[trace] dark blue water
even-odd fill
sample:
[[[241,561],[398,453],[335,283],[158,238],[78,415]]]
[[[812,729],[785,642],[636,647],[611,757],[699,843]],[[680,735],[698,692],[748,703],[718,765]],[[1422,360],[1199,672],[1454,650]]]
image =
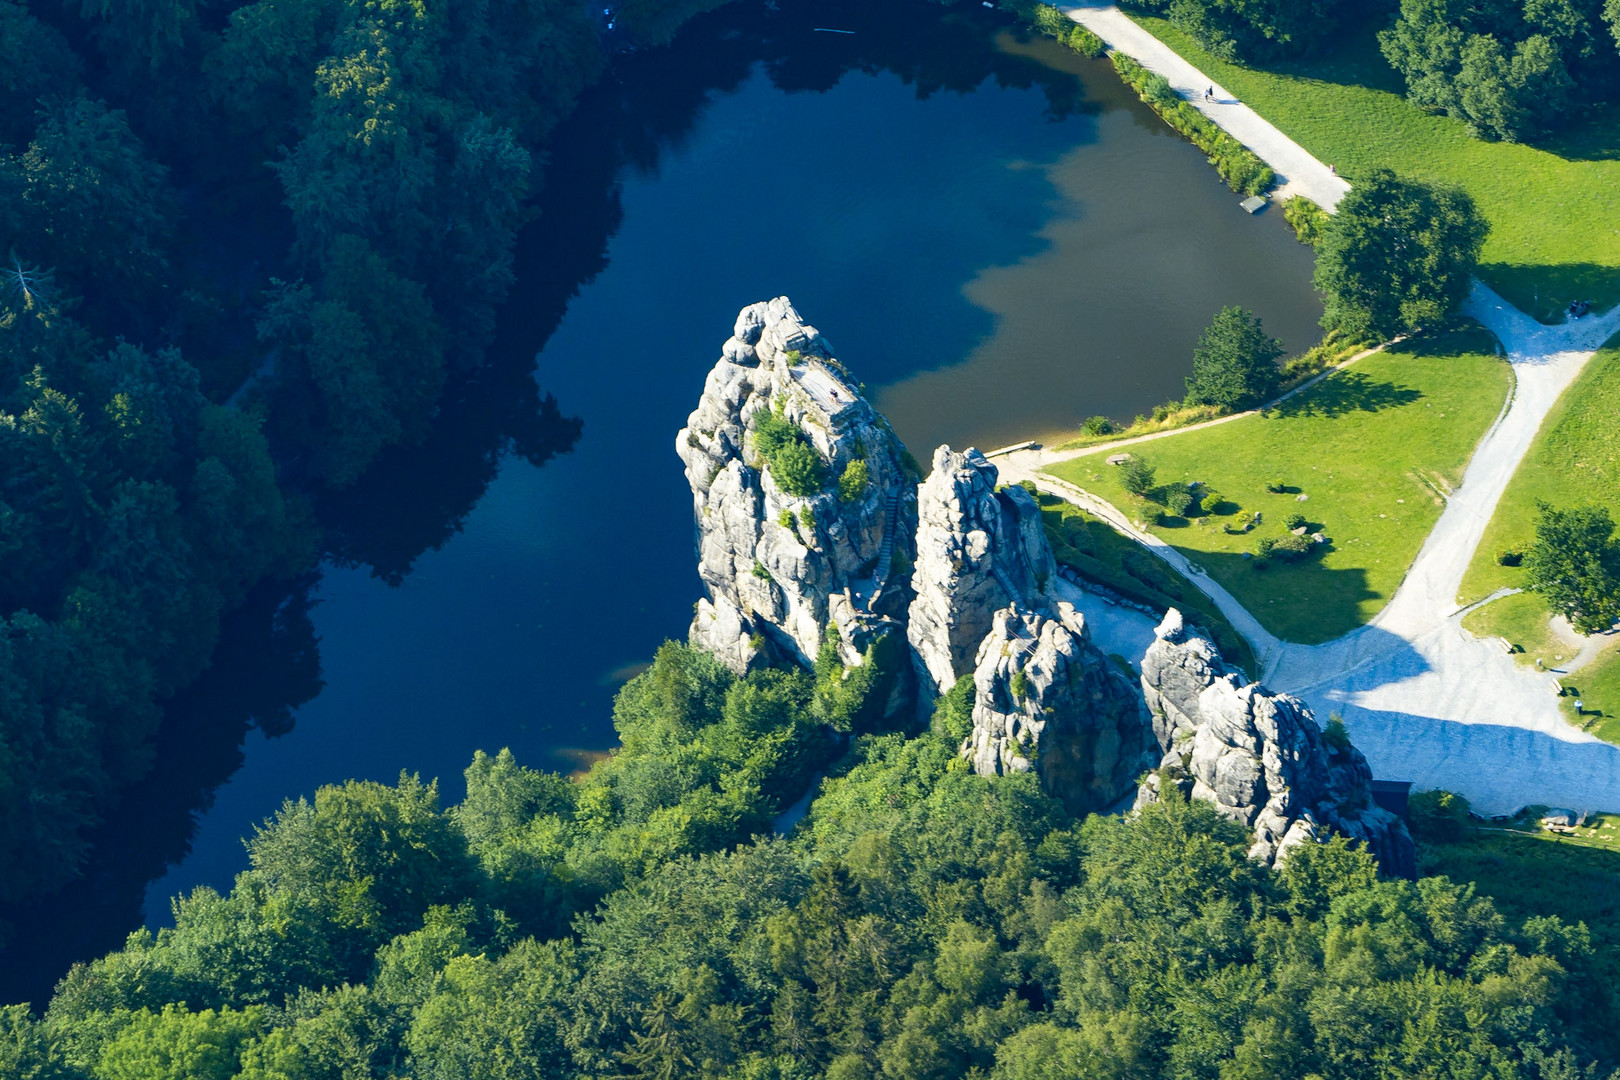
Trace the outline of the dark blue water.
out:
[[[922,95],[894,72],[850,72],[824,92],[783,92],[759,64],[733,89],[709,92],[692,129],[646,166],[627,165],[619,178],[622,221],[607,246],[605,268],[578,293],[539,354],[534,377],[583,428],[571,451],[537,466],[510,454],[455,535],[390,584],[365,567],[327,568],[314,594],[324,690],[296,713],[294,732],[278,739],[251,735],[245,761],[201,820],[188,858],[150,888],[148,918],[163,920],[168,896],[202,883],[224,888],[244,862],[239,837],[289,798],[350,777],[392,780],[403,770],[439,778],[446,798],[459,797],[461,771],[475,749],[510,747],[526,762],[563,769],[612,744],[611,694],[667,637],[683,635],[697,591],[689,493],[672,446],[739,307],[784,292],[830,337],[921,457],[937,441],[990,444],[1052,432],[1098,410],[1125,415],[1176,394],[1197,332],[1230,293],[1304,348],[1319,312],[1308,286],[1309,259],[1280,222],[1245,218],[1196,152],[1173,138],[1093,66],[1092,108],[1057,118],[1042,87],[999,87],[988,73],[972,91]],[[1137,341],[1138,353],[1096,357],[1101,318],[1088,291],[1115,297],[1120,276],[1154,279],[1190,269],[1193,277],[1219,274],[1194,296],[1143,301],[1144,313],[1106,321]],[[991,406],[980,392],[952,392],[951,383],[984,377],[1014,389],[1012,408]],[[1055,325],[1061,344],[1040,354],[998,345],[998,336],[1043,338]],[[1128,183],[1132,166],[1154,170],[1152,177],[1087,198],[1084,183]],[[1193,221],[1154,200],[1154,191],[1196,207]],[[1152,244],[1158,248],[1121,266],[1122,251]],[[1169,235],[1202,224],[1209,235]]]
[[[672,446],[740,306],[785,292],[824,331],[921,460],[940,441],[987,446],[1062,432],[1096,411],[1123,417],[1179,394],[1196,335],[1222,303],[1245,303],[1294,350],[1311,344],[1320,310],[1309,288],[1310,259],[1278,217],[1247,218],[1196,150],[1173,136],[1100,64],[1042,43],[1019,43],[995,12],[817,6],[814,11],[719,13],[697,23],[669,49],[624,58],[555,141],[542,215],[521,241],[519,275],[488,370],[454,390],[430,442],[391,454],[356,489],[321,504],[334,552],[316,581],[267,597],[181,716],[244,713],[245,743],[215,748],[205,781],[158,773],[147,796],[171,804],[152,827],[176,833],[147,862],[172,860],[184,850],[190,807],[205,805],[185,856],[147,889],[146,920],[166,922],[168,897],[202,884],[225,890],[246,861],[240,839],[283,803],[348,778],[438,777],[446,800],[458,798],[472,751],[510,746],[524,762],[565,770],[612,744],[611,696],[664,639],[683,635],[698,593],[689,494]],[[230,695],[262,681],[268,703],[237,703]],[[815,34],[814,25],[851,26],[856,35]]]

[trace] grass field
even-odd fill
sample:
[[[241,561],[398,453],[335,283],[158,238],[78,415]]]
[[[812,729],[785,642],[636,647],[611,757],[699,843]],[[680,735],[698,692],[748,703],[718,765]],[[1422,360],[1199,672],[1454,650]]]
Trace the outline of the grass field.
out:
[[[1546,605],[1537,595],[1521,592],[1500,598],[1472,611],[1463,620],[1463,627],[1478,637],[1492,638],[1501,637],[1522,650],[1514,658],[1526,666],[1535,666],[1538,660],[1543,670],[1557,667],[1580,649],[1559,636],[1550,625]]]
[[[1382,165],[1413,177],[1455,185],[1469,191],[1493,226],[1479,273],[1511,302],[1547,321],[1574,299],[1586,297],[1605,307],[1620,300],[1620,112],[1613,106],[1576,122],[1553,140],[1537,146],[1487,142],[1470,137],[1460,122],[1423,112],[1405,103],[1402,82],[1379,53],[1373,25],[1347,36],[1337,53],[1267,70],[1241,67],[1215,59],[1188,37],[1161,19],[1142,18],[1144,26],[1347,179]]]
[[[1498,414],[1509,390],[1510,374],[1490,335],[1472,324],[1393,347],[1333,375],[1273,411],[1140,444],[1132,450],[1156,467],[1158,485],[1199,483],[1219,494],[1204,498],[1206,511],[1187,518],[1161,518],[1159,505],[1126,493],[1118,469],[1105,464],[1106,451],[1052,466],[1050,473],[1104,497],[1191,558],[1237,597],[1273,633],[1289,641],[1320,644],[1368,621],[1390,598],[1443,507],[1441,494],[1457,483],[1479,438]],[[1331,540],[1324,553],[1293,565],[1260,565],[1248,556],[1261,538],[1285,535],[1284,518],[1297,511]],[[1244,534],[1225,530],[1258,510],[1263,522]],[[1267,492],[1266,485],[1278,480],[1289,489],[1282,493]]]
[[[1469,604],[1502,587],[1519,587],[1524,582],[1522,569],[1498,565],[1499,553],[1509,550],[1524,551],[1534,538],[1538,499],[1560,507],[1588,504],[1606,505],[1620,521],[1620,339],[1613,339],[1599,352],[1551,411],[1509,485],[1486,530],[1462,586],[1460,600]]]
[[[1553,409],[1509,485],[1490,522],[1463,583],[1459,599],[1472,603],[1500,588],[1523,586],[1523,569],[1500,565],[1498,555],[1505,550],[1524,551],[1534,538],[1538,499],[1560,507],[1588,504],[1604,505],[1620,521],[1620,339],[1613,339],[1600,351]],[[1607,741],[1620,742],[1620,648],[1619,644],[1562,681],[1573,690],[1564,703],[1571,720]],[[1552,637],[1546,605],[1533,594],[1517,594],[1485,605],[1469,615],[1463,625],[1476,634],[1503,636],[1524,647],[1530,661],[1540,654],[1546,667],[1557,666],[1543,654]],[[1586,711],[1577,718],[1572,707],[1578,693]],[[1561,642],[1551,654],[1569,654]]]

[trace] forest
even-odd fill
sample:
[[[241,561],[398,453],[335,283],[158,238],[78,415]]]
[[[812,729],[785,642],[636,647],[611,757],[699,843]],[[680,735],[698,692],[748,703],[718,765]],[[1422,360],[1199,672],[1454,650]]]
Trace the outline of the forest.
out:
[[[44,1010],[0,1009],[0,1075],[39,1080],[606,1077],[1452,1077],[1586,1080],[1619,1066],[1607,955],[1584,926],[1549,916],[1510,918],[1466,883],[1382,880],[1367,855],[1338,842],[1303,852],[1278,873],[1249,862],[1245,833],[1200,804],[1166,800],[1131,818],[1072,819],[1028,777],[974,777],[943,733],[874,731],[859,686],[830,669],[731,676],[705,655],[671,644],[617,699],[618,751],[577,781],[481,753],[467,769],[467,798],[447,809],[431,782],[347,783],[288,806],[249,841],[250,865],[227,896],[204,889],[174,901],[173,925],[70,972]],[[290,579],[362,535],[366,523],[320,512],[391,446],[420,444],[451,418],[445,387],[480,370],[512,277],[513,241],[547,187],[546,140],[610,61],[592,9],[550,0],[461,3],[331,0],[0,0],[0,866],[0,905],[39,899],[86,872],[87,837],[124,789],[150,770],[164,704],[206,670],[224,620],[262,579]],[[1482,138],[1530,138],[1613,94],[1620,6],[1555,0],[1486,5],[1146,2],[1239,58],[1303,56],[1352,18],[1388,22],[1383,46],[1419,104],[1463,117]],[[624,43],[653,48],[717,0],[632,0],[615,12]],[[772,822],[823,775],[805,823],[779,836]],[[936,725],[958,727],[950,697]]]
[[[260,579],[299,574],[335,536],[322,537],[312,508],[325,494],[355,483],[382,449],[428,436],[447,379],[478,370],[511,279],[512,243],[544,182],[543,141],[607,64],[598,29],[577,4],[498,2],[474,5],[325,2],[66,4],[0,0],[0,546],[0,860],[0,905],[29,901],[72,881],[83,869],[87,836],[121,791],[149,770],[163,703],[207,666],[222,619]],[[626,42],[655,43],[712,1],[632,4],[621,13]]]
[[[620,694],[615,717],[623,747],[577,782],[480,753],[467,771],[468,797],[447,810],[417,778],[323,788],[312,802],[291,802],[249,841],[251,864],[226,897],[204,888],[175,901],[173,927],[134,933],[122,950],[71,971],[39,1020],[21,1006],[0,1011],[0,1073],[37,1080],[638,1077],[793,1078],[1250,1078],[1485,1077],[1566,1080],[1598,1076],[1616,1061],[1606,964],[1586,926],[1546,915],[1511,920],[1467,883],[1381,879],[1370,856],[1340,840],[1300,850],[1279,873],[1247,858],[1248,833],[1204,804],[1172,797],[1125,817],[1070,818],[1031,775],[974,776],[943,734],[870,731],[829,743],[825,726],[803,722],[813,677],[765,670],[737,679],[706,655],[672,643]],[[807,818],[789,835],[772,835],[769,822],[817,765],[829,770]]]

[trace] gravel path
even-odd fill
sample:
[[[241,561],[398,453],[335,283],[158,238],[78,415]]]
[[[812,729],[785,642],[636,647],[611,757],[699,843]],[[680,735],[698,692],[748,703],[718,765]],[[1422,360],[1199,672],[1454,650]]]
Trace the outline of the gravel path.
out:
[[[1620,747],[1602,742],[1565,721],[1550,675],[1523,667],[1493,644],[1463,632],[1457,592],[1489,519],[1546,415],[1603,341],[1620,331],[1620,310],[1554,326],[1538,324],[1477,282],[1465,310],[1495,333],[1505,348],[1516,380],[1512,400],[1476,449],[1462,480],[1390,603],[1367,625],[1322,646],[1305,646],[1278,641],[1228,592],[1162,539],[1140,530],[1114,505],[1041,471],[1046,464],[1078,455],[1030,449],[1000,456],[995,461],[1008,483],[1027,479],[1099,516],[1183,573],[1213,601],[1254,648],[1268,686],[1303,697],[1322,718],[1339,712],[1377,775],[1461,792],[1484,813],[1506,813],[1532,802],[1592,809],[1620,809]],[[1101,647],[1138,660],[1139,630],[1100,623],[1093,631]]]
[[[1277,175],[1277,185],[1271,197],[1282,201],[1295,193],[1304,195],[1331,212],[1350,186],[1346,181],[1207,76],[1112,5],[1086,4],[1061,8],[1065,14],[1150,71],[1165,77],[1180,95],[1270,165]],[[1215,101],[1205,100],[1205,91],[1213,86]]]

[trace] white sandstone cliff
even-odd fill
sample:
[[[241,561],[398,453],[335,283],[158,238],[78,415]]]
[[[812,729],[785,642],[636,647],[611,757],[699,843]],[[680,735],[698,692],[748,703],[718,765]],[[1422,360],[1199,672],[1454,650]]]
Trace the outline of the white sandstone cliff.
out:
[[[1220,812],[1254,830],[1251,856],[1276,866],[1299,844],[1324,841],[1334,832],[1364,842],[1389,874],[1415,876],[1415,848],[1403,820],[1372,803],[1371,772],[1362,754],[1349,744],[1333,745],[1325,738],[1309,708],[1295,698],[1243,681],[1240,673],[1226,666],[1212,642],[1188,632],[1179,612],[1171,608],[1156,631],[1156,639],[1143,659],[1141,685],[1164,754],[1163,775],[1190,788],[1191,797],[1212,803]],[[1155,775],[1139,790],[1138,805],[1158,798],[1160,777]]]
[[[915,526],[914,480],[908,473],[904,448],[850,381],[826,340],[800,317],[786,297],[744,308],[676,445],[693,493],[700,574],[708,596],[698,602],[689,638],[741,673],[763,652],[807,663],[814,659],[830,627],[836,627],[845,664],[859,664],[863,648],[878,634],[898,631],[897,617],[903,615]],[[759,426],[773,414],[787,422],[818,459],[823,481],[816,490],[792,495],[779,481],[759,446]],[[856,461],[864,463],[868,480],[861,491],[840,493],[840,479]]]
[[[908,633],[927,692],[944,693],[962,675],[970,672],[997,610],[1013,605],[1034,608],[1050,607],[1049,589],[1056,567],[1034,498],[1017,485],[997,492],[997,469],[974,448],[956,454],[943,445],[934,452],[931,473],[918,492],[917,558],[912,583],[916,595],[908,614]]]

